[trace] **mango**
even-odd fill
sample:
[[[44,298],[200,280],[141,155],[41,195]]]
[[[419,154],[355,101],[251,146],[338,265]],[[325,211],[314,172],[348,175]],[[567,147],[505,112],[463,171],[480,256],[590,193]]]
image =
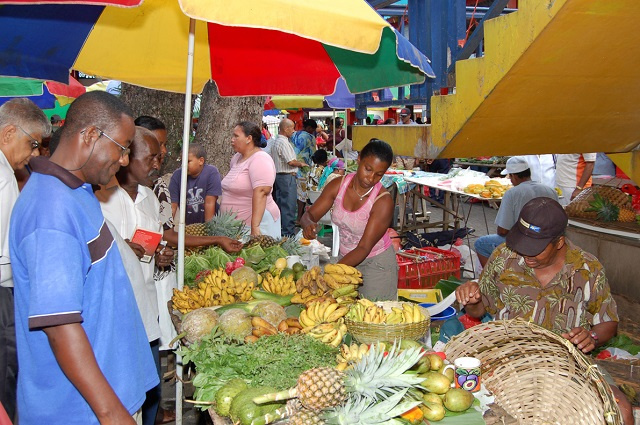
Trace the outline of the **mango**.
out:
[[[443,405],[443,401],[440,395],[433,393],[424,393],[422,397],[424,403],[431,403]]]
[[[453,412],[461,412],[465,411],[470,408],[474,401],[474,397],[473,394],[467,391],[460,388],[453,388],[446,392],[443,402],[445,407],[449,410]]]
[[[439,421],[443,419],[446,413],[445,409],[441,404],[433,403],[429,403],[427,402],[420,406],[425,418],[429,421]]]
[[[432,393],[441,394],[445,394],[450,389],[451,383],[447,377],[435,371],[432,371],[425,374],[421,375],[421,377],[425,378],[420,385],[428,391]]]
[[[437,371],[443,366],[444,362],[441,357],[436,354],[432,353],[426,354],[429,358],[432,372],[433,371]]]
[[[410,369],[418,374],[422,374],[430,371],[430,362],[429,358],[425,355],[418,360],[418,362]]]

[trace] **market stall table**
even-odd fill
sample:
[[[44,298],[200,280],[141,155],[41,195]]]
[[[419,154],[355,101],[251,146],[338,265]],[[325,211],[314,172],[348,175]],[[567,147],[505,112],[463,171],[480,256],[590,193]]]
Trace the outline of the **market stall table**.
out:
[[[473,162],[459,161],[455,161],[453,166],[466,167],[476,166],[479,167],[486,167],[490,170],[485,174],[489,177],[495,177],[500,176],[500,171],[506,168],[506,163],[483,163]]]
[[[405,181],[414,184],[408,196],[416,197],[429,202],[442,210],[442,221],[431,223],[426,226],[407,226],[403,220],[403,203],[400,204],[400,214],[399,232],[413,230],[420,227],[425,227],[429,228],[440,227],[445,231],[451,228],[455,230],[459,229],[462,223],[466,223],[465,216],[460,210],[460,204],[463,198],[472,198],[485,201],[499,202],[501,198],[487,198],[477,194],[464,192],[463,188],[471,184],[480,184],[489,179],[482,173],[457,169],[447,175],[432,173],[423,173],[417,176],[405,176]],[[443,191],[444,199],[443,203],[427,195],[427,187]],[[485,222],[488,232],[488,224],[485,217]],[[506,180],[501,182],[506,185]]]

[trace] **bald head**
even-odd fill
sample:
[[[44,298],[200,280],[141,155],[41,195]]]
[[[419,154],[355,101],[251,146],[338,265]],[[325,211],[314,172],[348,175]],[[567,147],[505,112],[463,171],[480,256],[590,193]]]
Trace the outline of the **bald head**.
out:
[[[147,129],[139,126],[135,128],[135,135],[132,143],[130,146],[131,152],[129,158],[129,164],[118,171],[117,178],[120,184],[125,188],[130,187],[134,189],[139,185],[151,187],[158,176],[161,163],[160,160],[160,145],[154,133]]]
[[[286,119],[282,119],[279,124],[279,133],[282,134],[283,134],[283,130],[284,130],[290,127],[294,127],[294,123],[292,120],[285,118]]]
[[[289,119],[285,118],[280,121],[279,126],[279,134],[289,138],[293,134],[295,125],[293,121]]]

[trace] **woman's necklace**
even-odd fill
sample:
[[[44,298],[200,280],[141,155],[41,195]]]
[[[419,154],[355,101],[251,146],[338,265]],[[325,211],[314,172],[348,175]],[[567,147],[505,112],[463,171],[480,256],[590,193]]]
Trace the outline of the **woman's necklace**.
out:
[[[353,182],[352,187],[355,193],[359,196],[361,202],[371,191],[372,191],[375,186],[372,186],[365,194],[361,195],[360,195],[356,189],[355,184],[355,180],[354,183]]]

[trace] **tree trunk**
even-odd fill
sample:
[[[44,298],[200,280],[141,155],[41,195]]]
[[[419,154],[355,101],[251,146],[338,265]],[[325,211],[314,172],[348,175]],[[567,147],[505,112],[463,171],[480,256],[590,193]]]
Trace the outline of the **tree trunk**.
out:
[[[180,167],[180,161],[182,141],[182,133],[184,113],[184,95],[179,93],[173,93],[164,91],[149,89],[133,85],[122,83],[120,97],[133,110],[134,118],[143,115],[148,115],[159,119],[164,123],[167,128],[167,148],[168,152],[161,170],[161,174],[171,173],[175,170]]]
[[[234,153],[231,144],[231,136],[234,125],[241,121],[252,121],[261,127],[265,98],[257,96],[249,97],[221,97],[215,84],[210,81],[204,88],[200,106],[200,112],[197,130],[194,142],[203,145],[207,153],[207,163],[216,166],[223,177],[228,172],[230,160]]]
[[[265,97],[221,97],[214,83],[210,81],[205,86],[201,101],[197,132],[193,142],[203,144],[207,153],[207,163],[215,165],[223,176],[228,172],[230,159],[234,153],[230,143],[232,130],[235,123],[242,121],[252,121],[261,126]],[[149,115],[158,118],[166,125],[168,132],[167,148],[170,154],[165,158],[161,174],[172,173],[181,166],[181,159],[182,133],[184,113],[184,95],[180,94],[144,88],[128,84],[122,82],[121,99],[132,108],[135,117],[142,115]]]

